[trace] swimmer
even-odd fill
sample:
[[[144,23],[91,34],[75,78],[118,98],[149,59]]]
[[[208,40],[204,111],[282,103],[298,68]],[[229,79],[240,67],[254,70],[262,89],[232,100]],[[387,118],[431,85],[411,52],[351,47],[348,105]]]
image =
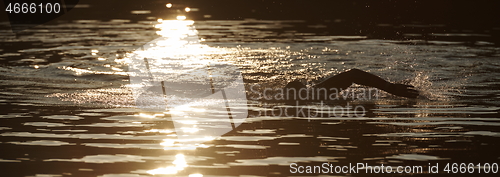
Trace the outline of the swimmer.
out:
[[[367,72],[357,69],[351,69],[351,70],[335,75],[315,85],[313,85],[311,89],[316,90],[326,88],[323,90],[342,90],[347,88],[353,84],[353,83],[366,86],[373,87],[383,90],[391,94],[402,97],[411,98],[415,98],[419,95],[418,91],[414,89],[414,87],[410,85],[391,83],[377,76]],[[302,89],[308,88],[304,84],[298,81],[292,81],[285,86],[284,90],[288,93],[287,98],[300,98],[296,95],[292,95],[294,94],[301,93],[296,91]],[[295,92],[290,92],[291,90],[295,90]]]

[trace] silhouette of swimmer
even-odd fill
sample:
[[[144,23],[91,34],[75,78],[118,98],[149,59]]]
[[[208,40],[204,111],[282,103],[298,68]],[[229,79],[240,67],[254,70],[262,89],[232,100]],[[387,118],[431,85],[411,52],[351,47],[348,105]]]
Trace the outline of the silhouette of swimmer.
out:
[[[315,90],[323,89],[324,90],[329,91],[333,89],[342,90],[346,89],[354,83],[361,85],[378,88],[387,92],[394,95],[409,98],[416,98],[420,93],[416,90],[415,90],[413,86],[401,84],[391,83],[377,76],[367,72],[357,69],[351,69],[351,70],[335,75],[311,87],[310,89]],[[303,90],[307,89],[306,85],[298,81],[292,81],[285,86],[284,91],[285,96],[289,101],[294,100],[300,100],[301,96],[304,98],[312,95],[304,95],[304,92],[299,92],[298,90]]]

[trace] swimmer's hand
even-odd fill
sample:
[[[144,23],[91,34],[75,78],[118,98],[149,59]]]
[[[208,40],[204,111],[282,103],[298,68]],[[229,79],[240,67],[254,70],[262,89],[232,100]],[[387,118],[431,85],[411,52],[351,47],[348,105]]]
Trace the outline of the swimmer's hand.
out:
[[[419,91],[415,90],[414,87],[415,86],[400,84],[388,83],[383,91],[384,90],[387,92],[397,96],[405,97],[410,98],[416,98],[418,95],[419,97]]]

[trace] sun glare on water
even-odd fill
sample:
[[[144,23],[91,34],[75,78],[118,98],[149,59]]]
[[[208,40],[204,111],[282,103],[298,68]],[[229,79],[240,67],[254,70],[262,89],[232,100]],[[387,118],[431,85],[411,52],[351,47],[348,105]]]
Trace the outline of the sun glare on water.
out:
[[[148,43],[141,48],[135,51],[127,62],[130,68],[135,69],[140,74],[149,73],[143,77],[151,78],[148,82],[152,84],[167,80],[175,80],[179,82],[183,82],[183,80],[179,80],[179,75],[195,71],[200,68],[207,67],[217,59],[209,57],[213,54],[224,54],[232,52],[222,48],[214,48],[200,43],[194,24],[193,20],[186,20],[186,16],[178,16],[176,20],[171,20],[157,19],[158,23],[154,26],[159,30],[155,33],[162,36]],[[183,105],[184,103],[175,104],[175,100],[171,98],[167,98],[161,95],[151,99],[168,100],[169,108],[164,110],[164,114],[154,114],[142,113],[136,116],[141,118],[148,119],[160,118],[166,114],[172,115],[176,130],[170,139],[165,139],[160,145],[164,147],[164,150],[193,150],[200,147],[209,147],[204,142],[212,141],[216,138],[208,135],[200,131],[205,130],[199,127],[198,117],[190,117],[190,115],[197,114],[205,114],[206,110],[203,106],[197,105]],[[177,154],[172,164],[165,167],[158,168],[147,171],[148,174],[155,175],[175,175],[187,168],[188,164],[183,154]],[[144,88],[150,86],[142,80],[135,80],[131,75],[131,82],[128,88],[132,90],[135,98],[140,97]],[[188,176],[191,177],[202,177],[202,174],[195,173]],[[189,82],[196,81],[189,77]],[[201,75],[191,74],[198,77],[203,75]],[[158,132],[161,130],[149,130]]]
[[[178,154],[175,156],[175,160],[172,163],[173,165],[162,168],[159,168],[147,171],[147,173],[154,175],[165,174],[175,174],[187,167],[188,165],[183,154]]]

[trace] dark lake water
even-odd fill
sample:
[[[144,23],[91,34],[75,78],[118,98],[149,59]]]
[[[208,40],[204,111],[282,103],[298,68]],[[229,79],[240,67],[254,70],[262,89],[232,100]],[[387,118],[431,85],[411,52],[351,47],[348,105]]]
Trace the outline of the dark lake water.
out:
[[[500,115],[500,48],[487,40],[477,40],[474,44],[442,40],[386,40],[355,36],[326,35],[293,31],[293,26],[304,25],[304,21],[252,20],[209,20],[201,21],[152,19],[138,22],[116,19],[112,20],[84,20],[66,21],[38,26],[14,35],[9,30],[6,23],[2,23],[0,58],[0,163],[3,176],[94,176],[113,177],[160,176],[368,176],[408,176],[412,174],[373,174],[361,170],[357,173],[321,173],[305,174],[293,173],[290,164],[295,163],[299,166],[316,166],[328,163],[339,166],[361,163],[373,166],[408,166],[422,166],[424,171],[412,175],[432,175],[427,170],[430,165],[439,164],[440,176],[455,176],[498,175],[498,166],[493,166],[500,161]],[[181,109],[183,117],[174,117],[174,109],[152,112],[136,106],[137,96],[130,78],[134,55],[154,57],[176,56],[162,62],[180,62],[174,69],[158,68],[160,73],[170,73],[174,80],[179,79],[177,73],[191,71],[193,67],[203,61],[228,63],[238,68],[247,91],[245,104],[232,104],[227,108],[246,110],[243,122],[229,126],[215,116],[203,121],[194,121],[198,112],[220,113],[209,109]],[[390,81],[411,84],[422,93],[417,99],[400,98],[381,91],[369,99],[348,99],[324,103],[310,102],[296,106],[290,106],[283,102],[251,99],[265,89],[276,89],[295,79],[310,83],[353,68],[367,71]],[[444,171],[445,164],[474,163],[473,174],[449,174]],[[305,109],[314,116],[295,114],[283,115],[284,109]],[[221,130],[225,135],[208,137],[195,133],[203,130]],[[441,33],[434,36],[478,36],[470,33]],[[359,94],[367,88],[355,84],[349,91]],[[183,138],[179,136],[194,134],[206,139]],[[222,85],[230,85],[231,81],[221,81]],[[197,92],[184,93],[193,96]],[[487,175],[484,170],[491,170]]]

